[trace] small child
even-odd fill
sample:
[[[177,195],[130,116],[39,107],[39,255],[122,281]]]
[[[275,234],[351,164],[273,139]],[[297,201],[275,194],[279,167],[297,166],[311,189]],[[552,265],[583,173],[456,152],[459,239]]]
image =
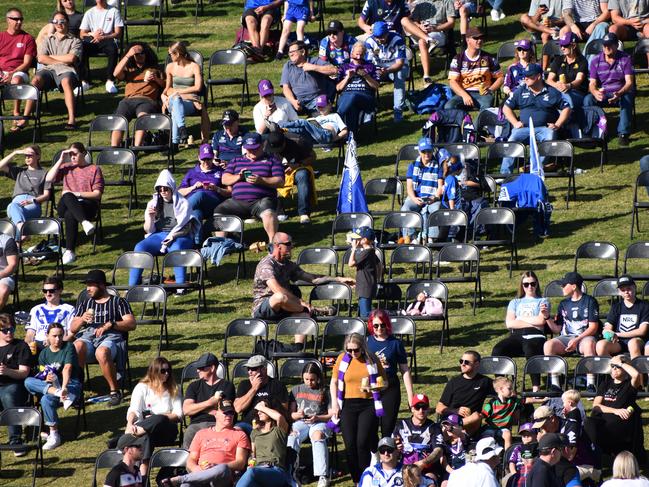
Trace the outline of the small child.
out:
[[[304,41],[304,35],[305,27],[308,21],[315,21],[313,0],[286,0],[284,3],[283,27],[278,47],[278,51],[276,55],[276,60],[281,60],[284,56],[284,52],[293,23],[296,23],[296,36],[298,41]]]
[[[460,468],[465,465],[467,453],[468,440],[462,428],[463,425],[462,418],[456,414],[449,414],[445,419],[441,421],[442,433],[444,444],[444,455],[442,458],[442,465],[444,469],[444,474],[441,486],[445,487],[447,483],[449,475],[455,470]]]
[[[583,420],[579,405],[581,398],[580,392],[573,389],[571,389],[564,392],[561,397],[563,405],[563,414],[567,427],[570,422],[574,424],[576,430],[581,430],[581,427]],[[571,428],[565,428],[569,430]]]
[[[537,432],[533,427],[533,423],[529,422],[519,426],[519,434],[522,440],[522,445],[517,445],[512,451],[508,459],[509,471],[514,474],[520,473],[523,469],[524,465],[524,460],[522,456],[522,451],[524,446],[537,442]]]
[[[458,177],[462,172],[465,166],[454,156],[443,162],[444,180],[444,189],[441,198],[441,205],[443,208],[452,209],[461,208],[461,188],[458,179]]]
[[[367,318],[372,308],[372,299],[376,297],[377,286],[381,279],[383,271],[383,267],[379,259],[376,254],[374,246],[374,231],[368,227],[360,227],[356,234],[352,234],[351,246],[352,246],[348,262],[349,267],[356,267],[356,294],[358,298],[359,317],[363,318]]]
[[[521,401],[517,396],[516,398],[511,379],[502,376],[494,379],[493,384],[494,389],[498,397],[485,404],[482,410],[481,415],[486,421],[488,427],[495,429],[500,432],[504,441],[505,450],[511,446],[512,439],[511,428],[513,424],[517,421],[521,407]]]

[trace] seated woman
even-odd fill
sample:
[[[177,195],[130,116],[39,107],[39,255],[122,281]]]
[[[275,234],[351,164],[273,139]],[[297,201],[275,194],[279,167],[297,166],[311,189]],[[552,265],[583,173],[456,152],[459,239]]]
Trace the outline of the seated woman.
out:
[[[200,113],[201,119],[201,139],[208,142],[210,133],[210,123],[207,109],[200,101],[200,96],[204,88],[201,67],[191,59],[184,43],[175,41],[169,48],[169,52],[172,62],[168,64],[165,71],[166,75],[166,84],[162,95],[163,109],[168,109],[171,115],[172,127],[172,144],[186,143],[188,136],[185,121],[185,116]]]
[[[526,39],[516,40],[514,44],[516,48],[514,62],[508,67],[502,88],[504,94],[508,96],[517,88],[522,85],[524,85],[524,78],[523,74],[527,66],[531,63],[536,62],[534,47],[530,40]]]
[[[135,386],[127,413],[127,424],[124,433],[145,438],[142,454],[142,463],[140,467],[140,472],[144,478],[147,475],[149,460],[155,446],[175,445],[178,432],[178,424],[182,417],[182,407],[180,393],[172,373],[172,368],[168,360],[163,357],[156,357],[149,365],[145,377]]]
[[[163,170],[159,175],[154,186],[155,192],[152,199],[148,203],[145,211],[144,220],[145,239],[136,244],[134,251],[148,252],[154,255],[164,255],[169,251],[189,249],[193,248],[194,242],[194,237],[199,231],[200,223],[191,215],[188,201],[177,191],[175,181],[169,170]],[[129,286],[140,284],[143,269],[134,269],[130,270],[129,281]],[[176,283],[185,283],[185,267],[178,267],[174,269]]]
[[[216,206],[231,196],[231,187],[222,187],[221,178],[225,164],[221,161],[216,166],[214,152],[210,144],[202,144],[199,149],[198,164],[186,173],[178,189],[178,193],[186,198],[193,215],[200,223],[207,218],[212,218]]]
[[[43,282],[42,291],[45,297],[45,303],[39,304],[33,307],[30,312],[30,323],[25,326],[25,342],[29,344],[34,343],[39,351],[43,349],[47,344],[47,335],[49,327],[52,323],[60,323],[64,330],[64,341],[73,341],[74,336],[69,334],[70,325],[75,313],[75,307],[61,301],[61,294],[63,290],[63,280],[57,276],[49,276]]]
[[[338,100],[338,112],[345,122],[349,130],[353,133],[358,129],[360,112],[373,112],[376,108],[376,93],[379,88],[379,75],[374,64],[366,61],[366,48],[364,42],[356,42],[352,48],[350,61],[339,66],[337,90],[340,94]]]
[[[62,260],[63,264],[68,264],[74,262],[76,258],[75,252],[78,238],[78,224],[82,225],[84,232],[89,236],[95,232],[95,226],[90,220],[95,218],[99,210],[104,189],[104,180],[101,168],[90,163],[90,159],[84,145],[79,142],[73,142],[68,149],[62,151],[58,159],[46,175],[46,184],[63,181],[63,188],[58,206],[58,215],[65,220],[65,231],[66,249],[63,253]]]
[[[31,393],[40,397],[40,402],[44,417],[45,425],[49,426],[49,433],[46,441],[42,447],[45,451],[57,448],[61,443],[61,437],[58,431],[58,420],[57,409],[63,401],[63,409],[68,409],[81,394],[82,382],[82,371],[78,364],[77,353],[72,343],[64,341],[65,331],[63,325],[55,322],[49,325],[47,331],[47,341],[49,345],[39,353],[39,374],[25,379],[25,388]]]
[[[238,487],[282,487],[295,484],[288,472],[286,464],[287,442],[289,427],[282,405],[270,396],[267,401],[261,401],[255,405],[256,425],[251,433],[252,451],[252,456],[255,460],[255,465],[248,468],[237,483]]]
[[[29,218],[36,218],[41,216],[41,204],[49,199],[51,194],[50,184],[45,185],[46,172],[41,166],[40,162],[41,156],[41,148],[37,145],[29,145],[25,149],[14,151],[0,161],[0,171],[15,182],[11,203],[7,207],[7,215],[16,226],[18,239],[25,220]],[[9,164],[13,158],[19,155],[25,155],[25,166],[20,167]]]
[[[545,298],[541,297],[540,284],[536,274],[532,271],[526,271],[521,275],[516,298],[510,301],[506,315],[506,327],[510,331],[510,335],[496,344],[493,349],[491,355],[496,356],[518,357],[523,356],[527,358],[537,355],[543,355],[543,348],[546,338],[544,330],[546,322],[550,316],[550,302]],[[540,375],[532,374],[531,379],[534,392],[539,389],[540,381]]]
[[[546,82],[561,92],[569,97],[572,108],[581,108],[585,97],[588,93],[588,84],[589,72],[588,63],[585,57],[581,53],[577,43],[578,39],[574,33],[569,32],[562,35],[559,40],[559,44],[562,54],[561,56],[555,56],[547,72]]]

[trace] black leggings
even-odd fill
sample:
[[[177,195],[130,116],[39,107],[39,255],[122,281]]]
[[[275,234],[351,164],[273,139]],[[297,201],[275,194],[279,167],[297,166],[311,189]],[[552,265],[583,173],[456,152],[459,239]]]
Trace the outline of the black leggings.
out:
[[[513,330],[510,336],[502,340],[495,345],[492,351],[492,356],[497,356],[518,357],[523,356],[527,358],[537,355],[543,355],[543,347],[546,339],[542,331],[532,327],[529,328]],[[540,386],[540,376],[537,374],[532,374],[531,379],[533,386]],[[533,338],[524,338],[529,335],[543,335]]]
[[[378,419],[375,414],[374,403],[371,399],[345,399],[340,415],[340,425],[345,446],[348,469],[354,483],[358,483],[362,473],[370,464],[371,453],[376,450],[377,446]]]
[[[400,381],[398,376],[390,376],[388,379],[388,387],[382,392],[381,397],[384,411],[384,415],[380,418],[381,434],[382,437],[391,437],[397,421],[401,400],[401,394]]]
[[[144,435],[143,456],[144,461],[149,459],[155,447],[160,446],[175,446],[178,433],[178,424],[173,422],[165,415],[159,414],[148,416],[148,417],[135,423],[136,425],[141,427],[148,433]]]
[[[71,192],[67,192],[61,196],[58,206],[58,215],[65,220],[65,226],[66,248],[72,251],[76,249],[78,238],[78,224],[84,220],[91,220],[96,216],[99,209],[99,202],[95,200],[82,199],[80,200]]]
[[[106,76],[108,80],[114,80],[115,78],[113,73],[118,61],[118,50],[117,45],[113,39],[107,39],[96,43],[92,43],[83,39],[82,48],[82,55],[83,59],[80,65],[83,71],[81,76],[83,80],[90,81],[90,71],[86,72],[86,59],[91,56],[96,56],[99,54],[106,54],[108,61]]]

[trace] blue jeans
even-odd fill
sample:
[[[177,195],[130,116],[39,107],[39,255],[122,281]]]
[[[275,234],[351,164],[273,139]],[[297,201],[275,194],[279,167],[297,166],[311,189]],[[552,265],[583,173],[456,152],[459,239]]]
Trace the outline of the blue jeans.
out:
[[[0,410],[13,407],[23,407],[27,406],[28,400],[28,396],[27,391],[24,386],[23,382],[14,382],[0,386]],[[22,427],[18,426],[8,426],[9,442],[11,444],[18,444],[22,443],[21,437],[22,431]]]
[[[570,101],[571,108],[574,110],[583,107],[584,99],[587,93],[578,90],[572,89],[574,90],[569,90],[566,94]]]
[[[504,2],[504,0],[487,0],[491,7],[496,10],[500,10]]]
[[[372,298],[360,297],[358,299],[359,318],[367,318],[372,310]]]
[[[252,468],[248,468],[238,482],[236,487],[251,487],[255,486],[264,487],[285,487],[288,485],[293,485],[293,483],[286,471],[278,467],[254,467]]]
[[[646,155],[641,158],[639,162],[640,166],[640,170],[641,172],[649,170],[649,155]],[[649,186],[647,189],[647,193],[649,196]]]
[[[187,198],[190,207],[194,216],[201,222],[205,219],[211,219],[215,208],[223,201],[222,197],[216,193],[198,190],[191,193]]]
[[[351,132],[355,133],[358,129],[359,117],[361,112],[371,113],[375,111],[376,107],[376,98],[373,92],[352,92],[344,91],[339,95],[338,102],[337,111]]]
[[[185,115],[193,115],[197,113],[197,111],[192,100],[183,100],[179,95],[170,97],[168,105],[171,116],[172,130],[172,143],[179,143],[179,128],[185,126]]]
[[[630,135],[631,120],[635,97],[633,93],[628,92],[623,94],[619,101],[613,104],[609,104],[608,101],[599,102],[590,94],[587,95],[584,100],[584,106],[598,106],[604,108],[614,106],[620,106],[620,111],[619,120],[617,128],[618,136],[623,135]]]
[[[134,249],[136,251],[148,252],[155,256],[162,255],[160,249],[162,242],[168,234],[168,232],[157,232],[150,235],[141,241],[137,243]],[[185,236],[177,237],[168,248],[168,251],[192,249],[194,243],[191,236]],[[144,269],[131,269],[129,276],[129,286],[133,286],[139,284]],[[185,267],[175,267],[174,270],[176,283],[185,283]]]
[[[303,169],[296,172],[294,176],[294,183],[297,188],[297,205],[298,215],[309,215],[311,211],[310,203],[312,191],[309,172]]]
[[[492,106],[493,100],[493,95],[491,94],[480,95],[478,91],[468,91],[468,93],[471,97],[476,105],[477,102],[479,110],[483,110]],[[466,109],[462,97],[455,95],[451,99],[447,101],[444,107],[446,109]]]
[[[292,432],[288,437],[287,446],[297,452],[299,459],[300,445],[309,437],[311,437],[313,464],[313,475],[317,477],[328,475],[328,467],[327,430],[326,423],[317,423],[310,425],[302,421],[295,421],[292,426]],[[315,440],[310,436],[317,431],[323,432],[324,438],[321,440]],[[362,300],[367,298],[358,298]]]
[[[586,42],[582,52],[586,52],[589,44],[594,40],[603,38],[608,32],[609,28],[609,24],[606,22],[601,22],[594,28],[591,34]],[[591,62],[596,55],[587,55],[588,66]]]
[[[331,132],[304,119],[298,119],[293,121],[281,121],[277,123],[280,127],[285,129],[289,132],[302,136],[309,136],[314,140],[316,144],[327,144],[331,143],[332,136]]]
[[[394,82],[393,99],[394,111],[398,110],[403,111],[405,99],[405,88],[409,73],[409,66],[407,60],[398,72],[388,74],[387,78]]]
[[[25,388],[31,393],[35,395],[42,396],[40,402],[44,416],[44,421],[47,426],[56,426],[58,422],[57,408],[61,406],[61,402],[59,397],[47,392],[51,384],[43,380],[32,377],[25,378]],[[68,392],[78,398],[81,392],[81,383],[75,379],[70,379],[67,386]]]
[[[429,215],[441,208],[441,203],[440,201],[427,205],[421,206],[421,207],[409,198],[406,198],[401,208],[401,211],[410,211],[421,212],[423,220],[422,238],[439,238],[439,227],[428,228],[428,219]],[[415,233],[415,230],[410,228],[401,230],[403,235],[413,237]]]
[[[548,127],[535,127],[535,135],[538,143],[539,142],[550,140],[556,140],[559,132]],[[529,142],[530,133],[528,127],[521,128],[517,128],[513,129],[508,141],[525,142]],[[505,157],[502,162],[500,172],[503,174],[511,174],[513,169],[514,162],[513,158]],[[545,158],[541,156],[540,162],[542,165]]]
[[[10,220],[15,224],[21,223],[30,218],[37,218],[41,216],[41,205],[36,203],[31,203],[25,206],[21,206],[19,203],[26,200],[30,201],[35,197],[25,194],[14,196],[11,203],[7,207],[7,214]]]

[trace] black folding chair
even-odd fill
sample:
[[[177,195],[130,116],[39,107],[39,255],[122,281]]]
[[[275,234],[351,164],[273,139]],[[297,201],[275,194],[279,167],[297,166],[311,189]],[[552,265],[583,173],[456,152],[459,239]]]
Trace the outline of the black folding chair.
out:
[[[442,313],[438,315],[422,315],[408,316],[412,321],[441,321],[442,325],[440,337],[440,354],[443,350],[444,344],[450,345],[450,331],[448,315],[448,288],[442,281],[422,281],[413,283],[409,285],[406,291],[404,307],[406,303],[413,302],[421,292],[425,292],[428,297],[439,299],[443,307]],[[416,365],[416,356],[415,358],[415,367]]]
[[[321,362],[314,358],[289,358],[283,362],[279,369],[279,378],[284,384],[292,380],[301,383],[302,381],[302,372],[307,364],[314,364],[320,369],[323,379],[325,378],[325,372]]]
[[[431,248],[440,248],[449,245],[449,232],[451,227],[458,227],[459,229],[454,239],[463,243],[467,242],[468,217],[464,211],[457,209],[440,209],[428,215],[428,222],[429,234],[432,227],[437,227],[439,231],[438,241],[426,245]]]
[[[104,451],[97,456],[94,467],[93,474],[93,480],[92,487],[98,487],[97,478],[97,474],[100,469],[111,469],[115,466],[122,462],[123,457],[123,453],[119,450],[115,449],[110,449]]]
[[[321,343],[319,349],[319,358],[322,360],[328,358],[335,358],[341,353],[342,349],[341,344],[342,338],[350,334],[357,333],[365,337],[366,333],[366,327],[364,322],[358,318],[351,318],[335,317],[327,322],[321,336]]]
[[[341,213],[335,216],[332,226],[331,247],[337,251],[346,249],[351,245],[347,243],[344,245],[336,244],[336,235],[345,232],[345,233],[364,226],[373,228],[373,218],[367,213]]]
[[[180,468],[186,466],[187,459],[189,456],[189,451],[181,448],[161,448],[156,450],[155,450],[151,457],[147,474],[147,485],[152,486],[151,475],[152,470],[158,468]]]
[[[430,278],[432,255],[430,249],[424,245],[399,245],[391,254],[387,282],[399,284],[407,284]],[[405,274],[405,277],[396,277],[398,273],[401,276]],[[405,263],[405,268],[399,265]]]
[[[509,277],[512,278],[514,259],[518,270],[518,259],[516,237],[516,217],[514,211],[509,208],[481,208],[475,218],[473,228],[473,243],[482,247],[493,247],[500,246],[509,247],[510,252]],[[482,225],[486,226],[491,232],[498,227],[503,235],[501,239],[493,238],[480,239],[477,233],[477,229]]]
[[[223,50],[218,50],[212,53],[209,60],[207,85],[209,88],[211,102],[214,107],[214,100],[213,87],[217,86],[238,85],[242,85],[241,98],[241,112],[243,112],[244,102],[244,96],[247,97],[247,102],[250,103],[250,97],[247,70],[247,59],[245,53],[238,49],[227,49]],[[242,67],[242,72],[240,76],[223,77],[216,77],[218,73],[223,73],[221,66],[225,65],[234,66],[238,65]],[[213,67],[215,67],[213,78]]]
[[[96,165],[102,167],[104,178],[104,186],[129,187],[128,216],[130,219],[131,211],[133,206],[137,207],[137,172],[136,155],[132,150],[123,148],[110,148],[101,151],[97,156]],[[106,170],[108,166],[115,166],[119,168],[119,176],[115,179],[107,179],[108,174]]]
[[[610,374],[610,357],[591,356],[591,357],[582,357],[575,366],[573,378],[573,388],[580,391],[581,396],[584,397],[591,398],[596,396],[596,392],[589,391],[584,387],[581,386],[582,383],[586,383],[586,376],[591,374],[596,376],[596,385],[602,380],[604,376]]]
[[[127,45],[129,42],[129,27],[142,26],[156,26],[156,49],[159,49],[160,45],[164,43],[164,36],[162,10],[163,10],[162,0],[123,0],[123,13],[124,33]],[[149,17],[145,18],[133,18],[133,8],[139,8],[139,11],[143,11],[144,7],[148,7],[149,12]],[[131,9],[131,13],[129,15],[129,9]]]
[[[437,257],[436,278],[441,279],[444,283],[459,282],[474,283],[473,304],[473,310],[474,316],[478,300],[482,303],[481,279],[480,272],[480,253],[477,247],[472,244],[451,244],[440,249]],[[449,265],[444,263],[461,263],[461,274],[450,275],[442,273],[442,268]]]
[[[40,103],[41,93],[37,88],[29,84],[22,84],[18,85],[6,84],[0,90],[0,122],[9,121],[18,121],[33,122],[32,137],[32,143],[36,143],[40,139],[41,133],[41,118]],[[31,115],[27,116],[21,115],[6,115],[2,112],[5,105],[13,107],[13,101],[19,101],[23,102],[30,101],[34,101],[34,109]]]
[[[60,221],[55,218],[46,218],[27,219],[24,223],[21,230],[21,235],[25,237],[36,236],[47,236],[47,241],[55,245],[58,250],[52,250],[48,249],[40,250],[28,251],[22,248],[22,244],[18,242],[20,253],[20,262],[23,279],[25,276],[25,269],[24,260],[31,257],[37,258],[39,257],[52,258],[56,259],[56,274],[58,275],[60,269],[61,277],[64,278],[64,270],[62,260],[62,248],[63,230]]]
[[[303,266],[322,266],[326,267],[326,274],[330,276],[335,276],[338,272],[338,257],[336,251],[328,247],[316,247],[312,248],[306,248],[300,251],[296,260],[296,264],[309,272],[314,269],[308,270]],[[295,284],[299,286],[313,286],[312,283],[304,281],[297,281]],[[322,272],[312,272],[316,274]]]
[[[598,281],[605,278],[618,277],[618,261],[619,253],[617,247],[612,242],[596,241],[589,241],[580,245],[575,253],[574,266],[573,270],[580,273],[585,281]],[[599,267],[609,264],[613,264],[612,272],[607,272],[591,274],[586,274],[583,269],[583,263],[584,259],[594,263]],[[582,263],[582,269],[579,269],[580,260]]]
[[[233,215],[214,215],[213,219],[213,223],[215,230],[229,233],[242,247],[237,251],[238,256],[236,272],[236,284],[238,285],[239,282],[240,270],[243,269],[243,278],[247,277],[247,273],[245,257],[245,252],[246,250],[243,244],[244,224],[242,219]]]
[[[649,280],[649,241],[632,242],[627,248],[625,254],[622,274],[630,274],[635,280]]]
[[[506,157],[513,158],[518,172],[520,171],[521,164],[524,164],[526,156],[526,149],[525,145],[519,142],[500,141],[492,143],[488,146],[483,173],[495,178],[500,178],[509,177],[511,174],[504,174],[500,172],[500,166],[502,162],[502,159]],[[498,172],[490,172],[488,168],[491,161],[494,161],[498,168]]]
[[[640,232],[639,218],[640,210],[643,209],[649,208],[649,201],[645,200],[643,201],[639,199],[638,189],[642,188],[646,192],[649,188],[649,171],[643,171],[637,176],[634,188],[634,194],[632,206],[632,219],[630,233],[630,238],[634,239],[634,225],[638,232]]]
[[[416,233],[422,231],[423,225],[422,215],[419,212],[409,211],[388,212],[383,220],[379,243],[380,248],[385,249],[392,249],[398,246],[397,241],[402,230],[409,230]],[[425,245],[426,242],[421,243]]]
[[[395,166],[395,177],[402,181],[406,180],[405,174],[401,176],[399,168],[401,162],[406,162],[406,164],[409,164],[415,160],[419,155],[418,146],[415,144],[408,144],[401,147],[398,152],[396,159]]]
[[[197,322],[200,317],[201,303],[204,310],[207,310],[206,293],[205,289],[204,276],[205,261],[199,251],[191,249],[186,250],[175,250],[164,255],[162,266],[161,275],[164,276],[165,272],[175,267],[184,267],[186,270],[185,283],[164,283],[163,286],[166,290],[174,291],[183,290],[197,292],[196,315]]]
[[[407,316],[391,316],[390,320],[392,328],[392,334],[401,339],[406,349],[406,354],[409,359],[409,366],[412,372],[414,381],[417,381],[417,366],[416,335],[416,322]]]
[[[166,309],[167,301],[167,294],[164,288],[158,285],[138,285],[130,288],[127,292],[125,298],[131,305],[138,303],[142,303],[142,312],[140,318],[136,320],[137,325],[160,325],[158,349],[158,356],[160,355],[162,347],[163,335],[168,349],[169,343],[167,323],[167,313]],[[145,318],[146,304],[153,304],[153,317]]]
[[[486,356],[481,358],[480,362],[479,373],[484,375],[503,376],[510,376],[515,387],[517,383],[517,366],[514,360],[510,357],[496,356]]]
[[[229,362],[235,359],[247,359],[254,355],[258,355],[257,350],[260,341],[263,340],[265,344],[268,340],[268,325],[264,320],[255,318],[244,318],[231,321],[226,328],[224,337],[222,358],[224,362],[227,374],[229,370]],[[243,338],[249,344],[245,347],[251,352],[237,351],[233,351],[234,348],[240,351],[242,347],[240,342]],[[232,342],[233,338],[238,339],[240,346],[233,347]]]
[[[369,210],[370,214],[375,215],[384,215],[394,211],[395,209],[395,203],[401,204],[404,192],[403,185],[399,179],[395,177],[390,178],[376,178],[368,180],[365,185],[365,191],[366,199],[368,199],[368,205],[374,200],[384,203],[387,195],[390,205],[389,210]],[[379,199],[378,197],[384,197]]]
[[[568,183],[566,197],[566,209],[568,209],[570,196],[572,191],[573,198],[576,200],[576,187],[574,167],[574,148],[572,144],[566,140],[552,140],[541,142],[538,146],[538,156],[546,158],[543,165],[548,166],[548,160],[553,161],[556,166],[557,170],[553,171],[545,170],[545,178],[558,177],[568,178]]]
[[[129,122],[123,115],[109,114],[111,115],[97,115],[90,123],[88,131],[88,140],[86,148],[89,153],[100,152],[104,150],[115,149],[110,142],[110,138],[113,131],[119,131],[123,132],[125,136],[128,136],[128,130]],[[93,144],[93,134],[96,134],[97,132],[108,133],[108,144]],[[126,143],[124,139],[123,144],[125,147]],[[95,137],[95,143],[97,138]]]
[[[347,309],[347,315],[351,317],[352,292],[351,288],[346,284],[338,282],[333,282],[317,285],[312,288],[309,297],[309,305],[317,301],[328,301],[336,309],[336,315],[342,315],[341,310]],[[330,316],[318,316],[315,321],[326,321],[330,319]]]
[[[525,364],[523,373],[521,397],[534,397],[538,398],[549,397],[559,397],[566,388],[568,368],[566,360],[562,357],[553,355],[539,355],[528,358]],[[535,374],[547,376],[547,388],[536,391],[527,388],[527,377]],[[550,375],[557,375],[561,383],[560,390],[554,390],[550,389],[551,382]]]
[[[111,281],[111,286],[117,290],[126,290],[132,287],[127,284],[118,284],[121,276],[121,270],[129,271],[132,269],[140,269],[143,271],[142,278],[142,283],[147,284],[152,284],[152,280],[155,263],[155,259],[152,254],[147,252],[135,251],[127,251],[120,255],[117,259],[113,267]]]
[[[40,438],[42,418],[41,414],[36,408],[26,407],[9,407],[0,412],[0,427],[19,426],[23,428],[23,435],[26,441],[20,444],[0,444],[0,453],[4,451],[21,452],[27,452],[35,451],[35,455],[33,460],[32,477],[32,487],[35,487],[36,481],[36,469],[40,459],[40,471],[42,476],[43,470],[43,452]]]
[[[159,142],[150,145],[130,146],[131,150],[138,154],[142,152],[150,154],[153,153],[162,153],[166,154],[167,162],[167,168],[173,172],[175,168],[174,152],[172,148],[172,127],[170,117],[164,114],[148,114],[136,118],[133,127],[133,137],[138,130],[149,132],[160,136]]]
[[[309,317],[288,317],[281,320],[276,327],[274,340],[266,353],[269,358],[275,361],[277,366],[279,359],[290,358],[312,358],[317,356],[317,348],[319,336],[319,330],[318,323],[313,319]],[[289,352],[278,350],[277,347],[283,337],[285,341],[290,340],[297,335],[301,335],[305,338],[302,350],[298,351]],[[312,343],[312,349],[309,350],[307,344],[310,339]]]

